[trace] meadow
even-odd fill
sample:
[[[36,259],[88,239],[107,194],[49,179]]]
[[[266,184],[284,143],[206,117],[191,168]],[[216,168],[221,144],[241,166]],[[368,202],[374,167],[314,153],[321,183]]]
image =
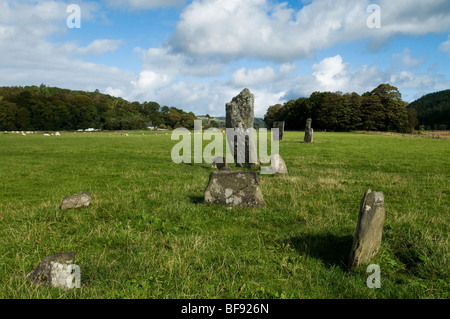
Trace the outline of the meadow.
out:
[[[450,140],[350,133],[315,133],[313,144],[302,143],[304,132],[286,132],[279,151],[289,170],[289,175],[260,175],[260,183],[267,208],[228,207],[204,204],[203,197],[212,168],[209,164],[174,164],[171,159],[171,149],[177,142],[164,133],[134,131],[87,133],[61,132],[61,137],[37,135],[0,134],[0,298],[112,298],[193,299],[233,298],[260,299],[283,298],[291,299],[416,298],[449,298]],[[385,193],[386,217],[381,248],[371,262],[381,267],[381,289],[369,289],[366,284],[367,277],[366,266],[350,270],[346,266],[356,227],[361,198],[368,188]],[[33,286],[25,277],[46,255],[74,251],[81,270],[81,289],[67,290]],[[64,211],[59,209],[63,197],[83,191],[90,193],[94,199],[88,208]]]

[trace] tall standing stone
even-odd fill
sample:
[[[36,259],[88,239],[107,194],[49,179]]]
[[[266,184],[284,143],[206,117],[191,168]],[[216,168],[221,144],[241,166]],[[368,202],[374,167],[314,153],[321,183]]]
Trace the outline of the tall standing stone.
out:
[[[234,134],[230,134],[227,130],[227,136],[228,144],[234,146],[231,150],[237,167],[242,167],[249,168],[259,163],[257,156],[256,147],[250,147],[257,141],[251,140],[253,131],[254,121],[254,95],[246,88],[240,92],[240,94],[233,98],[231,102],[226,103],[226,129],[234,129]],[[241,138],[245,143],[245,147],[238,147],[238,142]]]
[[[368,262],[378,250],[381,244],[382,234],[385,217],[384,196],[382,192],[376,192],[369,189],[365,193],[361,202],[357,227],[349,259],[349,267],[355,267]]]
[[[275,121],[272,126],[276,129],[277,127],[279,130],[279,141],[282,141],[283,139],[285,123],[285,121]]]
[[[312,120],[311,118],[308,118],[306,122],[305,132],[304,141],[306,143],[312,143],[313,141],[313,129],[311,128]]]

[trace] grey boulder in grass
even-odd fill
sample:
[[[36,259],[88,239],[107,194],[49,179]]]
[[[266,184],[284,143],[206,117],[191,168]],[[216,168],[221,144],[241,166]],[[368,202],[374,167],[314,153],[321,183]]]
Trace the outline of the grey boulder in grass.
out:
[[[264,167],[263,165],[261,168],[261,174],[286,174],[288,173],[286,165],[284,161],[280,155],[279,154],[275,154],[271,156],[270,166]]]
[[[25,276],[35,285],[41,285],[60,288],[69,289],[74,287],[71,283],[72,275],[72,265],[75,259],[75,252],[70,252],[68,253],[63,253],[46,256],[33,271]]]
[[[89,206],[92,200],[92,199],[91,195],[85,192],[81,192],[80,194],[76,194],[64,197],[60,207],[61,210],[72,209],[80,208]]]

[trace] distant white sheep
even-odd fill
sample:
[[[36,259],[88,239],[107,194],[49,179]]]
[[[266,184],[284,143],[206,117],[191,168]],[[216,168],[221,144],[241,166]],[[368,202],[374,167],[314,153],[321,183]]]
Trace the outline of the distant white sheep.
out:
[[[50,134],[45,133],[44,136],[50,136]]]
[[[60,136],[60,133],[58,132],[55,133],[56,136]]]

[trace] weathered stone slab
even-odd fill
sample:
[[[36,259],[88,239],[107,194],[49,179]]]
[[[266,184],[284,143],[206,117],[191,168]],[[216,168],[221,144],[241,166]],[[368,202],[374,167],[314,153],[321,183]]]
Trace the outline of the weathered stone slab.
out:
[[[209,183],[205,191],[205,203],[220,204],[230,206],[266,206],[260,186],[257,172],[251,171],[227,171],[224,170],[216,172],[211,172],[209,179]]]
[[[254,141],[251,135],[254,124],[254,95],[246,88],[240,92],[240,94],[233,98],[231,102],[226,103],[226,129],[234,129],[234,134],[229,134],[229,130],[227,130],[227,136],[228,144],[234,146],[230,150],[232,153],[237,167],[241,167],[250,168],[259,164],[256,148],[251,146],[257,141]],[[242,147],[238,147],[238,141],[242,139]]]
[[[72,268],[75,258],[75,252],[70,252],[68,253],[63,253],[47,256],[43,259],[35,269],[25,276],[35,285],[41,285],[67,289],[75,288],[72,281],[74,277],[72,273],[74,269]],[[79,287],[79,282],[74,285]]]
[[[60,207],[61,210],[72,209],[84,207],[88,207],[89,206],[92,199],[91,195],[85,192],[82,192],[82,193],[64,197]]]
[[[349,267],[355,267],[361,264],[368,263],[373,256],[378,250],[381,244],[382,235],[385,217],[384,196],[382,192],[376,192],[369,189],[365,193],[361,202],[357,227],[352,248],[350,253],[349,262]]]
[[[306,122],[305,132],[304,141],[306,143],[313,143],[313,129],[311,128],[312,120],[311,118],[308,118]]]
[[[275,121],[272,126],[274,127],[272,128],[278,128],[279,130],[279,141],[282,141],[283,139],[285,123],[285,121]]]

